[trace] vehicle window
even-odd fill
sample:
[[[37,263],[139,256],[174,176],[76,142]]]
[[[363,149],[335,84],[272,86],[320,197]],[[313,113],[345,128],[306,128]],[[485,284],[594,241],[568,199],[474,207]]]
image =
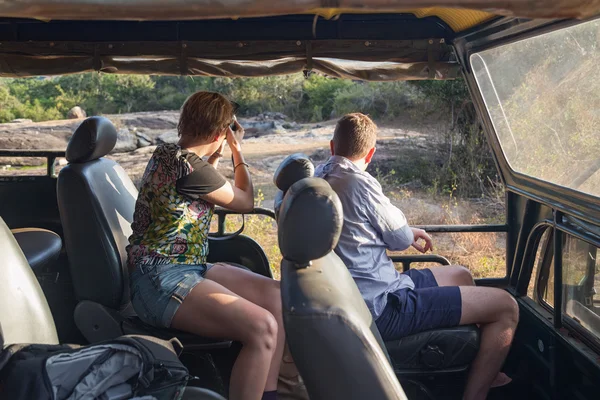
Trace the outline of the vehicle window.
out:
[[[598,259],[598,250],[595,246],[568,235],[564,245],[563,256],[563,311],[600,339],[600,263]]]
[[[600,339],[600,262],[597,258],[600,254],[597,247],[573,236],[564,234],[563,255],[562,292],[563,303],[562,307],[563,313],[573,319],[588,331]],[[541,300],[548,306],[554,307],[554,261],[549,266],[547,282],[542,273],[538,278],[538,283],[543,285],[540,289]]]
[[[511,168],[517,172],[596,196],[600,196],[600,154],[597,150],[600,146],[600,87],[600,18],[585,23],[473,54],[470,59],[477,82],[505,156]]]

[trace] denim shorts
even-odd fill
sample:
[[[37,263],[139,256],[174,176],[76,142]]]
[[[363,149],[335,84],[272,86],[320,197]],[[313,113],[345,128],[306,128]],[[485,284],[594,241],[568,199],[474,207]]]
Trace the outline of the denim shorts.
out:
[[[139,318],[144,322],[157,327],[170,328],[173,317],[185,298],[197,284],[204,280],[205,273],[211,268],[212,264],[189,265],[181,264],[162,264],[160,265],[138,265],[130,276],[131,303]]]
[[[413,334],[428,330],[455,326],[459,325],[462,313],[460,290],[458,286],[449,286],[439,287],[433,273],[428,269],[419,270],[411,269],[404,274],[411,277],[415,285],[415,289],[402,289],[394,292],[388,293],[386,306],[380,316],[376,319],[376,324],[384,341],[395,340]]]

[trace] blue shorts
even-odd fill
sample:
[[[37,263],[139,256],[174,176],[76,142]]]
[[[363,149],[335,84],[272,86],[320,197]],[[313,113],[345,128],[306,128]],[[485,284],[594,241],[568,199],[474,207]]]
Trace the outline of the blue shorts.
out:
[[[387,294],[387,303],[383,311],[376,321],[377,326],[384,341],[396,340],[406,336],[428,330],[455,326],[459,325],[461,317],[461,294],[458,286],[449,286],[439,287],[433,273],[428,269],[419,270],[411,269],[404,273],[411,277],[415,285],[415,289],[403,289]]]
[[[144,322],[157,327],[170,328],[173,317],[185,298],[197,284],[204,280],[205,273],[211,268],[212,264],[189,265],[171,264],[163,264],[161,265],[138,265],[130,276],[131,303],[139,318]]]

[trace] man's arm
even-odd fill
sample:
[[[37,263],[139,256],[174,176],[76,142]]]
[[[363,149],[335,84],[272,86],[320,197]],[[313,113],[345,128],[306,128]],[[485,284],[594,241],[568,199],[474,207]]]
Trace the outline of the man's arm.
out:
[[[369,221],[374,228],[378,231],[389,250],[398,251],[405,250],[411,246],[423,253],[433,248],[431,237],[424,230],[410,227],[405,216],[402,211],[392,204],[389,199],[383,193],[380,186],[370,185],[368,190],[364,193],[368,196],[365,200]],[[424,246],[417,242],[421,239],[425,241]]]
[[[381,194],[367,202],[367,212],[369,221],[376,231],[380,234],[382,239],[390,250],[400,251],[405,250],[411,246],[414,241],[414,234],[401,210],[400,210],[391,203],[388,198]]]

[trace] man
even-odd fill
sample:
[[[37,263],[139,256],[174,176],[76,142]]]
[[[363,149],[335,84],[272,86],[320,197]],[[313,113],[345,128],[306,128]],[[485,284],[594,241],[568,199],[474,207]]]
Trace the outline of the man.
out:
[[[340,198],[344,213],[344,224],[336,253],[345,262],[374,318],[384,340],[393,340],[425,330],[469,324],[479,324],[481,329],[480,349],[472,365],[464,395],[465,400],[484,399],[492,386],[502,386],[511,379],[499,372],[506,357],[518,322],[518,307],[515,301],[507,292],[495,288],[475,287],[470,271],[461,266],[449,266],[398,273],[385,250],[404,250],[411,246],[424,253],[432,248],[432,240],[426,232],[409,226],[403,213],[383,194],[381,186],[366,170],[375,152],[377,127],[369,117],[359,113],[346,115],[338,121],[330,144],[332,156],[326,163],[317,167],[315,175],[327,180]]]

